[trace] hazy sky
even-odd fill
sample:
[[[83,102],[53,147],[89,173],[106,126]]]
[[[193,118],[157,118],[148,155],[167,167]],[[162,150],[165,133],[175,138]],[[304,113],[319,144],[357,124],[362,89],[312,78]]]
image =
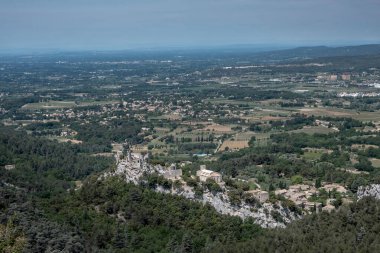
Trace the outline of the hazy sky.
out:
[[[123,49],[139,47],[186,46],[204,46],[238,44],[277,44],[298,45],[380,43],[380,0],[0,0],[0,49],[33,48],[86,49]]]

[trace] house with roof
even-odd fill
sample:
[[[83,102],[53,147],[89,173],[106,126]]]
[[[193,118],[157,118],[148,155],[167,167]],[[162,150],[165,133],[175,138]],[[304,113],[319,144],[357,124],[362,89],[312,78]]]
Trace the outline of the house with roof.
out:
[[[207,181],[207,179],[211,179],[218,183],[221,183],[222,181],[222,177],[220,173],[209,170],[207,170],[205,165],[201,165],[199,170],[196,173],[196,174],[199,178],[200,181],[203,182]]]

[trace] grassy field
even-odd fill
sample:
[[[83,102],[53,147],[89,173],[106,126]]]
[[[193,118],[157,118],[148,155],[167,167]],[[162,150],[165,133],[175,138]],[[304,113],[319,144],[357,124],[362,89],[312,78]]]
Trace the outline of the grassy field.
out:
[[[305,159],[312,160],[316,160],[320,159],[321,155],[322,157],[323,152],[319,151],[314,151],[316,152],[306,152],[302,155]]]
[[[254,107],[258,105],[258,103],[253,101],[245,100],[232,100],[220,98],[216,98],[218,99],[205,99],[204,102],[207,103],[209,102],[213,104],[221,104],[238,105],[246,105],[249,107]]]
[[[46,102],[33,103],[25,104],[22,108],[22,109],[26,110],[30,110],[51,109],[64,109],[68,108],[81,107],[97,105],[117,104],[120,101],[83,101],[79,102],[73,101],[52,101],[54,100]]]
[[[303,108],[299,109],[299,112],[306,115],[310,116],[312,115],[317,116],[321,116],[342,117],[350,117],[358,120],[365,121],[379,121],[380,119],[380,111],[370,112],[359,112],[355,110],[342,109],[338,108],[332,108],[325,107],[321,108]]]
[[[232,131],[231,126],[222,125],[216,124],[210,124],[212,125],[208,125],[205,129],[202,129],[203,131],[219,133],[231,133]]]
[[[57,109],[68,108],[72,108],[77,106],[74,101],[50,101],[48,102],[32,103],[22,106],[22,109],[29,110],[50,109]]]
[[[358,120],[365,121],[380,121],[380,111],[375,111],[377,112],[360,112],[354,116],[352,117]]]
[[[371,159],[370,159],[372,163],[373,166],[377,168],[380,168],[380,159],[373,158]]]
[[[268,133],[256,133],[253,135],[256,139],[254,143],[255,146],[263,146],[267,145],[267,143],[270,137],[270,134]]]
[[[57,140],[58,142],[67,143],[65,142],[70,142],[74,144],[79,144],[83,143],[82,141],[78,140],[77,140],[73,138],[72,139],[60,136],[49,136],[49,139],[53,140]]]
[[[230,150],[237,150],[242,149],[248,147],[248,141],[239,141],[225,140],[221,146],[220,145],[219,151],[224,151],[227,147]]]
[[[296,133],[301,133],[312,134],[310,135],[317,133],[322,134],[326,134],[336,132],[336,130],[329,128],[321,126],[307,126],[309,127],[304,127],[304,128],[291,131],[289,132]]]
[[[251,131],[246,131],[248,132],[243,132],[237,133],[234,137],[235,140],[240,141],[248,141],[254,136],[256,136],[256,138],[259,138],[259,134],[255,133]]]
[[[357,144],[355,144],[351,145],[352,150],[353,149],[356,149],[363,150],[371,148],[379,148],[379,146],[375,145],[358,144]]]

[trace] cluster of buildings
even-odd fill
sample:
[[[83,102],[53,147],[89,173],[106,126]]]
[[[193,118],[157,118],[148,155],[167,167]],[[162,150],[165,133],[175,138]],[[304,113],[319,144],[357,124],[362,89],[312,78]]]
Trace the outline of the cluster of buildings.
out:
[[[309,185],[303,184],[297,184],[295,185],[289,186],[289,189],[284,189],[276,190],[275,193],[278,196],[282,196],[294,202],[298,206],[306,209],[307,210],[312,210],[316,207],[316,210],[322,209],[322,211],[330,211],[336,208],[331,204],[331,200],[328,200],[326,206],[322,207],[321,203],[317,202],[309,201],[312,196],[317,196],[319,193],[319,189]],[[325,190],[326,192],[330,192],[335,191],[344,195],[348,191],[343,186],[336,184],[326,184],[320,188]]]
[[[311,210],[315,207],[319,207],[320,204],[314,202],[310,202],[308,199],[314,195],[316,195],[318,192],[316,188],[305,184],[296,184],[298,185],[293,185],[288,188],[290,189],[284,189],[276,190],[275,193],[276,195],[285,197],[285,198],[289,199],[294,202],[297,206],[303,207],[309,210]]]
[[[326,128],[331,127],[331,122],[322,120],[317,120],[319,119],[315,120],[315,125],[317,126],[319,126],[328,127]]]
[[[73,130],[68,129],[63,131],[62,131],[60,135],[62,137],[76,136],[78,134],[77,132]]]
[[[320,81],[324,81],[335,82],[339,80],[346,81],[351,81],[351,74],[349,73],[344,73],[339,75],[337,74],[320,74],[317,76],[317,80]]]
[[[338,127],[334,126],[331,122],[322,120],[315,120],[315,125],[317,126],[321,126],[326,128],[330,128],[336,131],[339,131]]]
[[[201,165],[199,170],[196,173],[196,175],[202,183],[210,179],[214,180],[216,183],[224,185],[223,184],[222,176],[220,173],[209,170],[206,169],[206,165]],[[255,189],[257,190],[252,190],[244,192],[252,195],[258,202],[263,203],[269,200],[269,193],[260,189]]]
[[[117,165],[116,174],[124,175],[127,181],[138,183],[141,177],[146,173],[157,173],[167,179],[172,180],[178,180],[182,181],[182,169],[178,168],[174,163],[167,167],[160,165],[153,165],[148,162],[149,154],[144,155],[140,153],[133,153],[129,150],[123,154],[122,150],[116,153]],[[335,209],[333,202],[336,199],[327,199],[325,207],[320,202],[309,200],[313,197],[317,197],[322,189],[329,193],[335,191],[343,195],[347,193],[346,188],[338,184],[325,184],[319,189],[313,186],[305,184],[295,184],[286,189],[275,190],[275,195],[283,197],[290,200],[303,209],[310,211],[316,210],[317,211],[321,210],[330,212]],[[224,185],[221,173],[206,169],[206,165],[201,165],[196,175],[200,182],[205,182],[208,180],[212,180],[222,186]],[[244,192],[253,196],[258,202],[263,203],[267,202],[269,199],[269,192],[259,189]]]
[[[167,179],[172,180],[182,180],[182,169],[178,168],[174,163],[167,167],[160,165],[152,165],[148,163],[148,154],[144,155],[139,153],[132,153],[129,149],[123,157],[122,151],[118,151],[116,155],[117,161],[117,167],[116,174],[123,174],[130,181],[137,183],[140,177],[145,173],[150,173],[155,172]],[[306,210],[311,211],[315,209],[330,212],[336,208],[331,204],[334,199],[327,199],[327,205],[322,207],[321,203],[308,200],[312,197],[318,196],[320,189],[324,189],[327,192],[331,192],[335,191],[344,194],[348,191],[343,186],[336,184],[326,184],[318,189],[313,186],[305,184],[290,185],[288,189],[275,190],[275,195],[284,197],[294,202],[298,206]],[[201,165],[196,174],[200,182],[205,182],[208,180],[212,180],[221,185],[224,185],[221,173],[206,169],[206,165]],[[258,201],[261,203],[266,203],[269,199],[269,192],[259,189],[247,191],[246,192],[254,197]]]
[[[128,171],[135,171],[134,175],[132,175],[132,178],[136,178],[140,176],[145,172],[155,172],[167,179],[174,180],[178,180],[182,179],[182,169],[178,168],[174,163],[167,167],[160,165],[152,165],[148,163],[149,154],[134,153],[129,149],[125,152],[125,156],[121,150],[117,151],[115,155],[117,166],[116,174],[120,174]],[[216,183],[221,184],[223,183],[222,176],[220,173],[210,170],[206,169],[206,165],[201,165],[199,170],[196,173],[197,178],[198,176],[200,182],[205,182],[209,179],[214,180]]]
[[[378,97],[380,96],[380,92],[341,92],[337,94],[337,97],[347,97],[356,98],[373,97]]]

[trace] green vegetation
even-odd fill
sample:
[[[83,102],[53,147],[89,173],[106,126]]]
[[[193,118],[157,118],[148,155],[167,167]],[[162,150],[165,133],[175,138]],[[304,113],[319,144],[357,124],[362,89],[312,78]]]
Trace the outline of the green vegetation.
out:
[[[13,224],[12,219],[9,219],[7,224],[5,225],[0,224],[0,252],[9,253],[22,253],[26,243],[26,240],[20,232]]]
[[[223,242],[244,240],[256,236],[262,230],[250,220],[244,222],[239,218],[220,215],[213,208],[192,202],[183,198],[157,193],[150,189],[157,184],[166,185],[158,176],[150,178],[146,187],[128,184],[119,179],[98,180],[96,176],[88,178],[79,190],[74,191],[71,185],[65,182],[83,177],[76,166],[84,166],[74,160],[75,156],[69,151],[76,146],[67,144],[63,145],[33,137],[2,127],[0,146],[2,150],[8,149],[1,161],[16,161],[16,169],[9,171],[1,170],[1,178],[10,184],[29,189],[30,193],[19,191],[12,186],[1,183],[0,213],[2,217],[11,221],[24,233],[27,241],[26,252],[32,252],[49,247],[56,250],[67,250],[71,252],[94,251],[132,252],[171,251],[177,250],[184,252],[184,247],[196,252],[209,246],[215,241]],[[25,245],[23,237],[10,232],[3,236],[12,236],[0,246],[19,248]],[[207,187],[217,190],[214,182],[207,182]],[[13,231],[13,223],[9,223],[4,231]],[[90,171],[84,170],[83,173],[96,172],[97,168],[89,166]],[[41,154],[42,150],[49,151],[49,156]],[[23,139],[25,145],[21,146],[16,144]],[[51,164],[51,168],[40,166],[47,163]],[[59,152],[53,151],[60,146]],[[72,164],[67,162],[73,158]],[[33,169],[34,164],[39,170]],[[59,230],[53,230],[57,225]],[[64,189],[71,188],[69,192]],[[60,163],[61,159],[66,163]],[[19,172],[23,172],[22,178]]]
[[[365,199],[349,207],[343,208],[338,212],[330,214],[326,213],[310,215],[299,221],[293,223],[285,229],[271,230],[249,241],[235,244],[219,244],[206,252],[285,252],[358,252],[376,252],[380,250],[380,242],[377,237],[380,232],[377,216],[379,216],[380,202],[372,199]]]
[[[245,52],[151,52],[60,54],[24,57],[0,55],[0,252],[258,252],[379,252],[379,201],[367,198],[356,203],[355,194],[360,186],[380,182],[380,109],[379,90],[374,84],[380,77],[380,59],[377,46],[350,48],[337,50],[337,58],[330,48],[301,49],[260,54]],[[125,146],[138,153],[149,153],[149,162],[167,167],[173,163],[184,172],[181,180],[172,181],[158,174],[146,174],[137,185],[124,182],[120,177],[103,177],[105,171],[115,171],[114,154],[121,151]],[[236,208],[249,203],[252,213],[269,204],[273,209],[264,213],[279,222],[284,222],[279,205],[298,215],[309,213],[303,219],[290,224],[284,229],[266,229],[258,226],[255,220],[222,215],[209,205],[200,204],[205,191],[218,196],[228,191],[226,197]],[[280,193],[299,186],[314,187],[314,192],[304,198],[312,203],[309,210],[299,200]],[[221,174],[225,183],[219,184],[210,179],[201,183],[194,175],[201,165]],[[157,191],[175,189],[186,190],[186,186],[194,188],[195,201]],[[262,204],[249,190],[267,191],[268,200]],[[317,206],[325,207],[330,204],[337,209],[330,214],[317,211]],[[322,188],[333,183],[344,191]],[[364,51],[377,54],[352,56]]]

